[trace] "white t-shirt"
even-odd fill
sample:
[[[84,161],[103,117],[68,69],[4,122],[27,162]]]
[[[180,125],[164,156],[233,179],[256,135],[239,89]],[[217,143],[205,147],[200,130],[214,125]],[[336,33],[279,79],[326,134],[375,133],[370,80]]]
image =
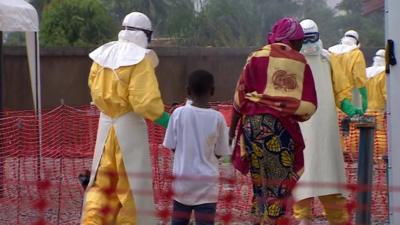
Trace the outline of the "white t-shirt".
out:
[[[173,181],[174,199],[179,202],[186,205],[198,205],[208,203],[216,203],[218,198],[218,182],[219,171],[218,167],[219,163],[218,159],[215,155],[221,156],[230,155],[231,153],[228,142],[228,135],[226,123],[222,114],[215,110],[195,107],[190,104],[178,108],[174,111],[170,118],[163,145],[167,148],[171,149],[175,149],[173,169],[173,175],[177,178]]]

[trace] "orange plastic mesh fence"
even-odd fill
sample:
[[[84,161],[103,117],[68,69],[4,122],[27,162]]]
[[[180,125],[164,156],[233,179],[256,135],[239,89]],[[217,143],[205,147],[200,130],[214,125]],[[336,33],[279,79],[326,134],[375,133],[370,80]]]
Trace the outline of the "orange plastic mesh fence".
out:
[[[78,181],[78,175],[83,171],[90,169],[96,136],[99,112],[94,106],[71,107],[63,105],[54,109],[44,111],[40,122],[32,111],[6,111],[1,114],[0,127],[0,225],[19,225],[34,224],[38,225],[53,224],[61,224],[66,225],[79,223],[84,192]],[[161,146],[164,134],[163,128],[148,122],[153,173],[154,195],[158,212],[160,219],[167,220],[171,214],[172,193],[171,188],[172,176],[171,172],[173,157],[172,153]],[[217,220],[224,222],[235,222],[240,225],[249,220],[252,195],[252,189],[250,177],[241,175],[236,171],[233,185],[228,190],[221,184],[217,213]],[[372,217],[375,224],[385,224],[388,219],[386,164],[384,157],[387,151],[385,116],[380,114],[376,114],[378,122],[384,128],[376,130],[374,165],[374,184],[373,188]],[[349,200],[348,209],[354,218],[354,208],[359,207],[355,203],[355,194],[364,187],[359,187],[356,180],[357,166],[358,131],[352,126],[349,135],[343,138],[343,147],[345,156],[348,184],[336,184],[348,189],[351,194]],[[231,106],[226,104],[214,104],[215,108],[223,113],[229,124],[230,120]],[[319,203],[315,203],[313,211],[317,218],[323,213]],[[42,128],[41,139],[38,128],[41,123]],[[339,124],[344,115],[339,113]]]

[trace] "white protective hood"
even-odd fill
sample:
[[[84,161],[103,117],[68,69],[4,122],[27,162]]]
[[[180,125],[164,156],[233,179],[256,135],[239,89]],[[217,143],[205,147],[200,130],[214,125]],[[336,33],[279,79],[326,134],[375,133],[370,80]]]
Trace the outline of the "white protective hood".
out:
[[[335,54],[343,54],[351,51],[357,48],[360,48],[360,44],[358,43],[359,37],[358,33],[356,31],[350,30],[346,32],[344,37],[341,39],[341,43],[337,45],[333,46],[328,49],[329,51]]]
[[[107,43],[101,46],[89,54],[89,57],[95,62],[103,67],[112,69],[114,70],[120,68],[118,67],[135,65],[139,63],[143,60],[146,55],[151,58],[153,63],[154,67],[157,67],[159,62],[156,53],[152,50],[141,47],[132,42],[119,40]]]
[[[373,59],[373,64],[372,66],[367,68],[366,70],[367,78],[370,79],[377,75],[381,73],[386,70],[385,55],[385,50],[383,49],[381,49],[377,51]]]
[[[368,79],[370,79],[379,74],[383,72],[384,70],[385,72],[385,66],[371,66],[373,67],[368,67],[366,70],[366,74]]]
[[[328,49],[329,51],[330,52],[336,54],[343,54],[351,51],[360,47],[357,45],[338,44],[337,45],[333,46]]]
[[[153,61],[154,68],[158,65],[158,59],[154,51],[147,49],[148,43],[148,38],[144,32],[139,30],[130,30],[124,29],[119,32],[118,41],[109,42],[101,46],[89,54],[89,57],[95,62],[103,67],[112,69],[114,70],[120,67],[135,65],[142,61],[147,54]],[[127,26],[150,30],[151,30],[151,22],[143,13],[134,12],[127,15],[123,21],[122,26]]]

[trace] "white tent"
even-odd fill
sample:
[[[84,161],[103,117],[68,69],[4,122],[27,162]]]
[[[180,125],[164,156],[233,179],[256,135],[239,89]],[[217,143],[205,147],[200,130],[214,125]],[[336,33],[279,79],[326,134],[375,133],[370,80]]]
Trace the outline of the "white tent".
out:
[[[33,6],[23,0],[0,0],[0,31],[16,32],[25,32],[26,36],[26,42],[29,67],[30,75],[34,107],[36,113],[40,113],[41,105],[41,86],[39,52],[39,42],[38,38],[39,24],[38,16],[37,12]],[[2,42],[0,39],[0,45]]]
[[[15,32],[25,32],[27,52],[31,82],[33,101],[35,112],[38,119],[39,143],[39,154],[38,169],[41,170],[42,152],[42,126],[41,103],[41,86],[40,65],[39,42],[38,36],[39,26],[39,21],[37,12],[33,6],[23,0],[0,0],[0,32],[4,31]],[[0,40],[0,45],[2,45],[2,40]],[[39,172],[40,176],[43,173]],[[0,68],[0,73],[2,72]],[[1,86],[1,79],[0,84]]]

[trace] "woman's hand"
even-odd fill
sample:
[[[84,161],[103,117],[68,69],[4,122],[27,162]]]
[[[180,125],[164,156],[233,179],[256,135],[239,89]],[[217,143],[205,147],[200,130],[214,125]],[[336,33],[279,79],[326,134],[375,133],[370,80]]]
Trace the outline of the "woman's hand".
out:
[[[236,129],[232,127],[230,127],[229,132],[229,144],[231,147],[234,137],[235,139],[235,135]]]
[[[229,131],[229,145],[231,146],[236,134],[236,130],[238,122],[241,116],[235,109],[232,109],[232,113],[231,124]]]

